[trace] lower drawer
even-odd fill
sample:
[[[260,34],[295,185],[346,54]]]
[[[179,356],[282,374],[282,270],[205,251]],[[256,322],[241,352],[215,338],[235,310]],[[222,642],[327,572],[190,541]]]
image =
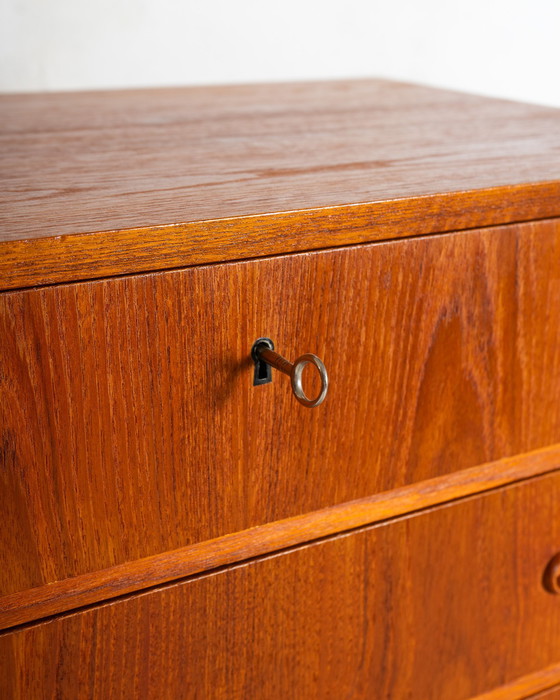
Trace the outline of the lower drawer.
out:
[[[556,514],[560,495],[560,475],[552,474],[481,496],[287,552],[11,632],[0,636],[0,696],[5,697],[76,697],[80,690],[92,697],[296,698],[468,698],[534,673],[560,660],[560,596],[545,591],[542,574],[560,546],[560,520]]]

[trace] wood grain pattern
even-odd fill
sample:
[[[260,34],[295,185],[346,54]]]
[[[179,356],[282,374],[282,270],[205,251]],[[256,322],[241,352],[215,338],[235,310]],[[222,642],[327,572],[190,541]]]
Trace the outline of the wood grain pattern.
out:
[[[289,84],[0,96],[3,177],[1,192],[2,240],[71,234],[306,209],[554,180],[559,179],[560,110],[381,80],[360,80]]]
[[[558,663],[560,627],[558,598],[545,592],[541,584],[542,569],[560,543],[560,522],[556,516],[560,490],[560,475],[538,479],[409,518],[282,554],[30,627],[0,636],[1,683],[4,696],[16,698],[74,697],[78,688],[87,688],[90,697],[217,698],[366,698],[462,700]]]
[[[555,216],[560,216],[560,110],[377,80],[318,83],[62,94],[0,96],[0,288],[18,287],[273,254]]]
[[[560,223],[552,221],[435,237],[35,290],[0,295],[0,403],[2,434],[0,457],[2,540],[1,594],[5,595],[154,555],[560,442],[560,285]],[[324,359],[332,380],[328,396],[321,408],[306,410],[294,400],[284,375],[265,386],[252,387],[251,344],[260,336],[272,337],[279,351],[292,360],[303,352],[314,352]]]
[[[267,524],[131,562],[0,597],[0,630],[88,605],[259,556],[345,531],[392,518],[499,487],[517,480],[522,480],[560,468],[560,445],[501,460],[362,499]]]
[[[104,232],[0,242],[0,291],[10,289],[165,269],[329,248],[337,246],[394,239],[560,216],[560,182],[544,182],[536,184],[512,186],[344,206],[326,207],[321,209],[233,218]]]

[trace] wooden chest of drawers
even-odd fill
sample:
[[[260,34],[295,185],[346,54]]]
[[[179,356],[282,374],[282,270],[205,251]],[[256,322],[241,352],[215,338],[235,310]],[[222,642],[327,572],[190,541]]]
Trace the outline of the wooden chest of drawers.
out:
[[[0,696],[10,698],[74,697],[227,698],[517,698],[554,696],[560,683],[560,470],[560,112],[381,80],[265,86],[0,97],[3,166],[0,218],[0,477],[2,526],[0,584]],[[272,368],[272,382],[254,387],[253,343],[264,336],[289,360],[311,352],[323,359],[329,378],[327,398],[316,408],[303,407],[293,396],[289,379]],[[308,395],[318,391],[317,377],[307,368],[302,379]]]

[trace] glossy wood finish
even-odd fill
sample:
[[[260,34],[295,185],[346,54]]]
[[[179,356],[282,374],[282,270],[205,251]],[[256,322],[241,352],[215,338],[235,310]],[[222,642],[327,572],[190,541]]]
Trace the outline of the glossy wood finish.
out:
[[[557,280],[560,258],[560,224],[554,221],[300,255],[0,295],[2,450],[2,549],[1,592],[8,594],[121,564],[528,451],[560,441],[560,303]],[[316,410],[305,409],[293,399],[287,378],[278,375],[271,384],[253,388],[250,350],[254,339],[268,335],[288,358],[313,351],[324,359],[332,381],[326,402]]]
[[[481,493],[515,481],[542,474],[560,468],[560,444],[542,450],[472,468],[373,496],[245,530],[142,559],[116,565],[110,568],[81,575],[0,597],[0,630],[150,587],[228,565],[345,531],[435,506],[476,493]]]
[[[560,216],[560,110],[521,104],[378,80],[305,84],[152,90],[70,94],[0,96],[0,288],[17,287],[281,253],[540,218]]]
[[[419,515],[244,565],[0,636],[1,682],[7,697],[72,697],[76,688],[87,688],[90,697],[343,698],[432,698],[456,700],[477,695],[557,663],[560,622],[559,600],[542,589],[541,569],[559,545],[560,530],[556,507],[560,496],[560,475],[541,478]]]

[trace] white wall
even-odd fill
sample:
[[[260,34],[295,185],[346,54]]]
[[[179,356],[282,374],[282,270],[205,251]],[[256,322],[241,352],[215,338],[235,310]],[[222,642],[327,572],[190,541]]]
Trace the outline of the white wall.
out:
[[[390,77],[560,106],[560,0],[394,0],[274,0],[31,0],[0,0],[0,91],[27,91],[180,84],[195,84],[363,76]]]

